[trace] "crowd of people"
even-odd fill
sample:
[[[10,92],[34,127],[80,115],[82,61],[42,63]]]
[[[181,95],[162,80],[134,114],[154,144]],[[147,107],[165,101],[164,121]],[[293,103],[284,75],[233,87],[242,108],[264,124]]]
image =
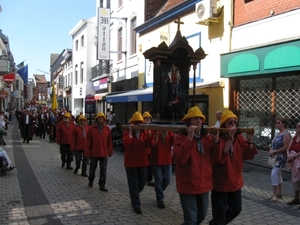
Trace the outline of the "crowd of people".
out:
[[[61,167],[71,170],[76,174],[81,170],[81,176],[88,177],[88,186],[93,187],[98,163],[100,168],[100,172],[98,184],[100,191],[107,192],[106,181],[108,159],[114,154],[113,139],[113,129],[118,129],[118,138],[122,138],[124,149],[124,164],[129,190],[131,205],[135,213],[142,214],[142,206],[140,195],[146,184],[153,183],[158,208],[165,209],[164,194],[171,180],[173,159],[175,161],[176,185],[183,213],[184,224],[200,224],[206,218],[209,201],[209,193],[211,193],[212,217],[209,223],[211,225],[228,224],[238,216],[242,210],[242,203],[241,190],[243,186],[243,178],[242,173],[244,160],[252,160],[257,152],[253,142],[254,136],[254,131],[249,130],[244,134],[239,133],[237,128],[238,118],[231,110],[217,111],[216,116],[217,122],[213,128],[206,131],[203,127],[206,118],[198,107],[194,106],[188,110],[182,121],[186,126],[186,130],[176,134],[172,131],[147,130],[133,129],[136,125],[153,123],[151,114],[147,111],[142,114],[137,111],[130,117],[128,129],[122,131],[118,123],[115,123],[115,116],[113,111],[108,111],[106,116],[102,111],[96,115],[94,125],[87,126],[87,120],[82,113],[75,118],[71,113],[64,110],[56,111],[45,109],[38,113],[28,109],[16,114],[23,142],[29,143],[34,136],[45,139],[47,133],[49,137],[49,142],[56,142],[59,146],[61,158]],[[286,161],[291,169],[295,194],[294,199],[286,204],[300,204],[300,172],[300,149],[297,144],[300,140],[300,123],[297,124],[296,135],[292,140],[286,128],[287,122],[284,118],[279,117],[276,121],[276,128],[280,131],[273,140],[269,153],[271,157],[276,157],[277,161],[271,173],[272,195],[270,200],[274,202],[283,196],[281,170]],[[75,155],[75,168],[73,171],[72,163]]]

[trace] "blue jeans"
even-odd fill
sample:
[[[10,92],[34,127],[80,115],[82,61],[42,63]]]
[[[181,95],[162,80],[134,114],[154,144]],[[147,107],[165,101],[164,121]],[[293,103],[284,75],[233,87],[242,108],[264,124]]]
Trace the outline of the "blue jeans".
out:
[[[90,158],[90,165],[89,176],[88,178],[90,182],[93,182],[95,177],[95,173],[97,166],[98,161],[99,161],[100,171],[100,176],[99,181],[98,183],[100,187],[105,187],[106,181],[106,175],[107,167],[108,157],[100,157],[96,158]]]
[[[242,204],[241,189],[237,190],[239,191],[231,192],[220,192],[212,190],[211,194],[212,204],[212,211],[213,219],[210,224],[217,225],[224,225],[229,223],[239,215],[242,210]]]
[[[147,177],[147,167],[136,167],[134,168],[126,168],[127,179],[128,183],[130,196],[131,202],[132,207],[135,209],[139,208],[141,205],[139,194],[143,189],[146,183]]]
[[[151,169],[155,180],[155,184],[156,200],[159,201],[163,201],[164,197],[164,193],[163,193],[167,187],[170,183],[171,179],[172,166],[170,165],[163,165],[159,166],[151,166]]]
[[[179,194],[182,208],[184,216],[184,225],[198,225],[202,223],[205,218],[207,214],[208,202],[208,191],[207,193],[199,194]]]

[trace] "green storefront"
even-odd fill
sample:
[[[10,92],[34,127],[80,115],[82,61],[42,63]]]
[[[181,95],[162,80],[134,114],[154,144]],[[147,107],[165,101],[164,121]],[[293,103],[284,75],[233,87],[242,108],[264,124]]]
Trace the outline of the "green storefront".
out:
[[[253,126],[256,131],[256,143],[263,149],[268,149],[268,145],[276,133],[275,126],[276,117],[281,116],[288,119],[288,127],[293,136],[295,132],[295,127],[300,118],[300,39],[286,42],[233,52],[221,55],[221,77],[225,78],[229,78],[230,91],[229,96],[229,102],[230,108],[239,116],[239,126],[244,127]]]

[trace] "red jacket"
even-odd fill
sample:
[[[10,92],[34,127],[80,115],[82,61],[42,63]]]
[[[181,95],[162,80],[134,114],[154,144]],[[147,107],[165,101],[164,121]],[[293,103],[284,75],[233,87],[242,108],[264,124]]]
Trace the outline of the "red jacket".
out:
[[[129,130],[124,130],[123,135],[124,155],[124,165],[126,168],[139,167],[147,167],[149,164],[149,151],[147,148],[151,147],[151,143],[153,139],[148,133],[148,131],[141,131],[139,139],[137,139],[134,130],[131,139],[129,136]]]
[[[79,125],[75,125],[73,130],[72,133],[71,140],[71,144],[70,149],[73,150],[84,150],[85,146],[86,135],[87,135],[88,130],[88,126],[86,125],[83,127]],[[85,137],[83,134],[83,129],[85,132]]]
[[[109,156],[109,157],[113,155],[112,135],[111,134],[110,128],[106,125],[104,125],[102,130],[100,133],[100,131],[97,124],[92,124],[89,128],[87,133],[85,146],[84,151],[84,156],[94,158],[105,157]]]
[[[221,159],[221,149],[219,144],[214,144],[211,137],[209,135],[205,135],[201,138],[204,154],[198,151],[197,144],[197,140],[194,138],[191,142],[186,135],[180,133],[175,136],[174,147],[174,157],[176,165],[175,169],[176,173],[176,182],[177,192],[181,194],[202,194],[208,192],[212,189],[213,185],[212,180],[212,164]]]
[[[62,144],[71,144],[71,139],[72,131],[75,125],[74,122],[70,121],[68,124],[70,125],[68,127],[67,125],[64,121],[60,121],[57,126],[56,129],[56,140],[57,144],[61,145]]]
[[[235,140],[232,145],[233,149],[233,153],[231,157],[230,151],[225,154],[223,151],[224,146],[228,140],[222,136],[218,139],[220,139],[220,146],[222,150],[222,160],[217,163],[213,165],[213,190],[221,192],[234,192],[242,188],[244,183],[243,182],[242,172],[243,168],[243,164],[244,160],[252,160],[257,152],[256,148],[253,145],[253,149],[250,148],[248,143],[242,135],[243,134],[238,134]]]
[[[170,131],[170,132],[167,133],[166,137],[163,137],[160,131],[157,142],[156,144],[154,139],[153,142],[154,145],[151,150],[150,159],[150,165],[170,165],[172,164],[172,160],[171,147],[173,146],[174,138],[174,133]],[[154,131],[153,135],[155,133]],[[163,141],[164,139],[164,143]]]

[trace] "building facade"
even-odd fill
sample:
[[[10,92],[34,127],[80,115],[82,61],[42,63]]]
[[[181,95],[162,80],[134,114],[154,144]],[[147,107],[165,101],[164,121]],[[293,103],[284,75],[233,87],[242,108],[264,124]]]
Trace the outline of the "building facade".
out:
[[[291,0],[283,1],[276,0],[272,1],[250,1],[236,0],[234,3],[233,25],[231,39],[231,48],[229,52],[221,55],[221,76],[229,79],[230,93],[230,108],[236,112],[239,117],[240,126],[244,127],[253,126],[256,131],[256,139],[255,141],[260,148],[268,150],[268,146],[276,133],[275,122],[278,116],[285,117],[289,122],[288,127],[293,136],[295,127],[300,118],[299,109],[300,85],[298,81],[300,77],[300,39],[298,30],[293,28],[297,26],[297,22],[300,18],[300,2]]]

